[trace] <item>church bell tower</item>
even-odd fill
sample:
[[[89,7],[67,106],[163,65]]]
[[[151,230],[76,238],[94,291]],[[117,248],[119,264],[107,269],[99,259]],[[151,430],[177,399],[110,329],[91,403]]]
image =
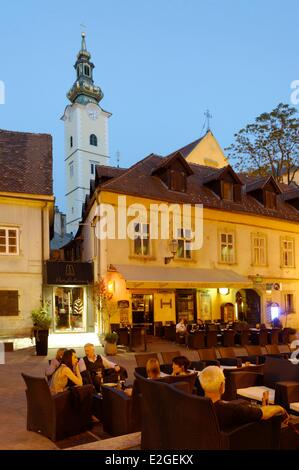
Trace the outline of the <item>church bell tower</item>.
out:
[[[71,104],[67,105],[62,119],[64,123],[65,165],[66,185],[66,208],[67,232],[76,234],[82,215],[82,205],[90,189],[90,180],[95,178],[95,171],[96,165],[109,165],[108,136],[108,119],[112,114],[101,108],[99,104],[103,97],[102,89],[94,84],[93,75],[94,65],[91,61],[91,54],[87,51],[85,33],[82,33],[81,48],[77,55],[77,59],[74,67],[76,71],[76,79],[67,96]]]

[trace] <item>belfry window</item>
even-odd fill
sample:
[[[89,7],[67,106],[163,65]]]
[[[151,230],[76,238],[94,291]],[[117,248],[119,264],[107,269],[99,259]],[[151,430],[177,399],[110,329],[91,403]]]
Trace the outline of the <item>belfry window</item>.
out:
[[[88,65],[84,65],[84,74],[89,77],[90,75],[90,69]]]
[[[97,139],[96,135],[92,134],[90,136],[90,145],[97,146]]]

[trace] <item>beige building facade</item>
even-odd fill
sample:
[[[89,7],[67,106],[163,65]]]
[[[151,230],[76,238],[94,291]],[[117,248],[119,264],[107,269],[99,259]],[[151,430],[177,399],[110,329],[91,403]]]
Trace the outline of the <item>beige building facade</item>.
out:
[[[0,186],[0,336],[29,336],[32,330],[31,311],[39,307],[43,294],[43,275],[44,263],[50,256],[50,227],[53,219],[54,199],[52,188],[52,144],[50,135],[0,131],[0,161],[2,170]]]

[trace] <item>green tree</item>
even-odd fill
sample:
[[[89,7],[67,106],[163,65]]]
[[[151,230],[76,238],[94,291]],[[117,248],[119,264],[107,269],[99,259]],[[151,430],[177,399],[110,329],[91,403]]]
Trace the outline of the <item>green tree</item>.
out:
[[[265,112],[256,118],[254,123],[249,124],[234,135],[236,141],[226,149],[227,155],[235,164],[237,171],[250,175],[256,175],[263,176],[272,175],[278,183],[283,181],[289,184],[293,181],[299,166],[299,119],[296,117],[297,109],[286,104],[281,103],[269,113]]]

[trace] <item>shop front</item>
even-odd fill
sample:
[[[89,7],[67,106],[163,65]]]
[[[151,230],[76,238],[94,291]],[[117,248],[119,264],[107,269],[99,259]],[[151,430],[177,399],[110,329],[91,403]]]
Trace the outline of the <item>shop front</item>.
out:
[[[221,320],[222,316],[227,321],[237,319],[237,312],[235,304],[235,295],[238,289],[251,286],[252,282],[245,277],[238,274],[231,270],[215,269],[178,268],[146,267],[127,265],[117,265],[108,276],[112,274],[117,289],[116,300],[125,296],[129,296],[130,302],[130,324],[146,326],[149,332],[153,331],[153,327],[159,323],[164,325],[178,322],[181,317],[189,323],[195,323],[198,318],[207,321]]]
[[[52,333],[84,333],[94,331],[95,326],[92,297],[93,271],[93,264],[81,262],[47,261],[45,265],[44,299],[46,300],[51,310],[53,318],[52,329]]]

